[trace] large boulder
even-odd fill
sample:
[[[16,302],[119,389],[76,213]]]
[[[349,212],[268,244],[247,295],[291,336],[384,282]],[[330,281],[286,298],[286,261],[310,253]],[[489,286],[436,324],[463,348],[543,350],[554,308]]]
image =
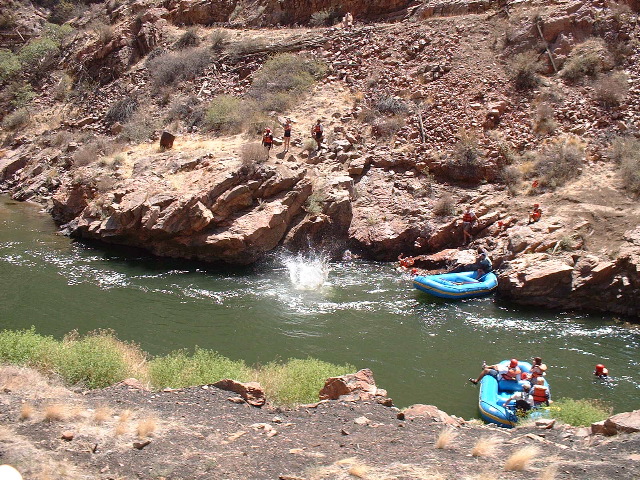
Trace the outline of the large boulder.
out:
[[[591,429],[593,434],[614,435],[621,433],[633,433],[640,432],[640,410],[636,410],[634,411],[617,414],[603,421],[592,424]]]
[[[372,400],[378,397],[386,397],[387,393],[386,390],[378,388],[375,383],[372,371],[369,369],[363,369],[353,374],[349,374],[338,377],[332,377],[327,379],[324,386],[319,393],[320,400],[343,400],[347,401],[360,400]]]
[[[398,419],[411,421],[424,419],[439,423],[443,423],[447,425],[455,426],[459,426],[465,423],[463,419],[453,416],[452,416],[432,405],[418,404],[413,404],[397,414]]]
[[[248,382],[244,383],[229,379],[224,379],[212,384],[217,388],[228,391],[231,391],[238,394],[249,404],[258,407],[262,407],[266,402],[266,398],[264,390],[260,384],[256,382]]]

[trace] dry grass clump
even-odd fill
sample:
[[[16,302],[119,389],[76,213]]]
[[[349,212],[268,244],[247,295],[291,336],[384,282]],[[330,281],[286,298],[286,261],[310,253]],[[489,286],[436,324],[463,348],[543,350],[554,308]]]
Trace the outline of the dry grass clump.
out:
[[[604,40],[594,38],[586,41],[574,48],[569,59],[565,63],[559,75],[567,81],[574,83],[579,81],[586,77],[595,77],[602,71],[612,67],[612,61]]]
[[[541,68],[538,54],[532,51],[531,51],[515,55],[509,64],[509,70],[514,87],[518,90],[523,91],[531,90],[539,84],[539,77],[538,73]]]
[[[433,211],[434,215],[439,216],[449,216],[455,214],[455,202],[453,198],[450,194],[444,193],[436,202],[433,207]]]
[[[118,436],[125,434],[128,430],[128,423],[131,417],[132,413],[130,410],[123,410],[118,416],[118,421],[115,427],[114,434]]]
[[[175,43],[174,46],[176,49],[181,50],[191,47],[197,47],[200,43],[200,39],[197,32],[197,28],[191,27],[186,30],[178,39]]]
[[[133,115],[138,107],[138,100],[134,97],[125,97],[122,99],[117,101],[111,105],[105,116],[105,121],[108,123],[113,123],[118,122],[123,123],[129,120]]]
[[[102,424],[112,417],[113,412],[111,408],[107,406],[101,406],[96,409],[94,413],[93,418],[94,422],[98,424]]]
[[[65,419],[66,415],[65,406],[58,404],[50,404],[45,406],[44,411],[44,419],[49,422],[57,421],[61,421]]]
[[[175,52],[165,53],[146,61],[146,65],[152,81],[153,86],[157,88],[174,84],[180,81],[191,80],[201,74],[204,70],[211,62],[211,51],[206,48],[189,48]]]
[[[557,129],[557,124],[554,118],[554,110],[552,105],[546,102],[542,102],[537,106],[534,122],[534,130],[537,134],[542,135],[552,134]]]
[[[596,80],[593,86],[594,90],[594,97],[603,108],[613,108],[618,106],[625,100],[629,90],[628,79],[627,75],[622,72],[616,72],[605,75]]]
[[[139,438],[145,438],[153,435],[157,427],[157,423],[155,419],[148,418],[139,421],[136,428],[136,432]]]
[[[504,469],[507,471],[520,471],[524,470],[529,462],[535,458],[539,456],[540,452],[539,448],[535,446],[525,446],[514,453],[509,457],[505,463]]]
[[[257,164],[264,163],[267,159],[267,152],[264,146],[259,143],[250,143],[248,144],[244,144],[241,149],[241,160],[243,165],[249,166],[253,166]]]
[[[509,165],[502,169],[501,174],[502,180],[506,186],[509,193],[513,195],[517,194],[520,185],[522,180],[522,175],[521,171],[518,167],[513,165]]]
[[[387,139],[393,137],[405,124],[405,120],[400,116],[394,116],[389,117],[379,118],[374,121],[371,127],[372,134],[379,138]]]
[[[211,48],[214,50],[218,50],[222,49],[228,40],[229,35],[228,31],[216,29],[210,35]]]
[[[609,157],[618,165],[623,188],[635,195],[640,195],[640,141],[634,137],[618,137],[613,140],[608,153]]]
[[[581,172],[585,157],[585,147],[581,140],[575,137],[558,138],[553,142],[538,155],[535,164],[535,170],[539,177],[539,183],[541,187],[553,189],[563,185],[568,181],[577,177]]]
[[[458,133],[458,142],[455,144],[453,154],[453,161],[466,173],[473,175],[479,164],[481,153],[479,147],[478,137],[472,132],[463,130]]]
[[[473,457],[489,456],[493,456],[496,452],[496,448],[501,442],[498,437],[484,436],[478,439],[478,440],[472,449],[471,453]]]
[[[438,436],[436,440],[434,445],[436,449],[444,449],[448,447],[454,439],[458,436],[458,432],[451,427],[447,427],[442,430]]]
[[[23,403],[21,406],[20,410],[20,414],[19,416],[20,420],[26,420],[32,417],[34,413],[35,409],[33,405],[29,403]]]

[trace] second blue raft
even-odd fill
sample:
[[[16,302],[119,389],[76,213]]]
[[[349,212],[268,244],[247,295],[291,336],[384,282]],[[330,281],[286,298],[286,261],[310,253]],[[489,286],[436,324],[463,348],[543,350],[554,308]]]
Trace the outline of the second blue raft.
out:
[[[496,288],[498,284],[496,275],[492,272],[487,273],[478,278],[478,271],[468,271],[466,272],[450,273],[434,275],[420,276],[416,276],[413,281],[414,287],[419,290],[441,298],[456,299],[461,299],[485,296],[493,292]]]

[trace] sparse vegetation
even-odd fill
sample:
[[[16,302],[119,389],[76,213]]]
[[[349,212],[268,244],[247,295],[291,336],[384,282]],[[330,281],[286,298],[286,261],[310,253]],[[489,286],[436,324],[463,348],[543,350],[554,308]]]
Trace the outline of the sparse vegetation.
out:
[[[311,16],[309,23],[312,26],[317,27],[324,26],[328,26],[331,24],[332,14],[330,10],[322,10],[320,11],[314,12]]]
[[[212,100],[207,109],[204,121],[205,128],[220,132],[229,132],[241,128],[244,119],[242,112],[242,101],[238,98],[228,95],[220,95]]]
[[[17,55],[6,49],[0,49],[0,83],[7,81],[20,71],[22,66],[20,61]]]
[[[634,137],[618,137],[613,140],[608,153],[610,158],[618,164],[623,187],[635,195],[640,195],[640,141]]]
[[[535,171],[538,176],[540,186],[553,189],[565,184],[569,180],[575,178],[581,173],[584,162],[585,150],[583,143],[578,139],[574,137],[562,138],[555,141],[537,155],[537,160],[535,164]]]
[[[531,461],[539,456],[540,450],[537,446],[525,446],[515,452],[509,457],[505,463],[504,469],[507,471],[520,471],[525,470],[526,467]]]
[[[520,170],[517,166],[511,165],[503,167],[501,176],[503,181],[507,187],[508,191],[513,195],[517,193],[520,184],[522,180],[522,174]]]
[[[554,118],[554,110],[552,105],[542,101],[537,108],[534,123],[534,130],[537,134],[542,135],[552,134],[557,128],[557,124]]]
[[[433,210],[434,215],[441,216],[449,216],[455,214],[455,202],[452,196],[446,193],[438,199],[434,205]]]
[[[524,91],[530,90],[534,88],[538,85],[539,81],[538,73],[540,69],[540,61],[537,53],[533,51],[517,54],[509,64],[512,79],[514,86],[517,90]]]
[[[404,118],[397,116],[390,116],[392,117],[377,118],[373,123],[371,127],[372,133],[375,136],[380,138],[387,139],[393,137],[405,124]]]
[[[570,425],[577,426],[589,426],[593,423],[606,419],[612,414],[612,408],[604,403],[596,400],[583,399],[577,400],[566,398],[562,398],[551,404],[550,409],[553,416],[559,420]]]
[[[191,48],[176,52],[172,52],[161,54],[147,61],[147,67],[153,84],[156,88],[168,85],[172,85],[177,82],[191,80],[201,74],[211,61],[211,53],[209,49],[205,48]]]
[[[200,43],[200,39],[197,32],[197,29],[192,27],[187,29],[176,41],[174,45],[176,49],[181,50],[192,47],[197,47]]]
[[[246,166],[253,167],[258,164],[263,163],[267,160],[268,153],[265,147],[261,143],[254,142],[254,143],[243,144],[241,151],[241,158],[242,164]]]
[[[458,135],[458,141],[455,145],[453,155],[453,160],[457,166],[461,168],[465,174],[474,175],[479,165],[480,156],[480,152],[477,137],[472,132],[462,131]]]
[[[450,427],[445,427],[447,428],[442,429],[436,440],[434,445],[436,449],[444,449],[448,447],[451,443],[458,435],[457,431]]]
[[[4,117],[2,123],[2,127],[10,131],[14,131],[20,128],[25,126],[29,123],[30,119],[30,114],[28,110],[24,108],[22,108],[11,113]]]
[[[619,106],[626,98],[629,88],[627,76],[622,72],[615,72],[601,77],[594,82],[594,94],[595,98],[603,108],[613,108]]]
[[[227,31],[217,29],[213,31],[210,35],[211,48],[214,50],[218,50],[222,49],[228,40],[229,35]]]
[[[129,120],[135,112],[138,106],[138,100],[134,97],[127,96],[113,103],[105,116],[105,122],[112,123],[118,122],[123,123]]]
[[[575,47],[570,57],[565,63],[560,73],[561,77],[567,81],[574,83],[579,81],[586,77],[594,77],[609,65],[607,61],[608,56],[608,52],[602,39],[590,39]]]

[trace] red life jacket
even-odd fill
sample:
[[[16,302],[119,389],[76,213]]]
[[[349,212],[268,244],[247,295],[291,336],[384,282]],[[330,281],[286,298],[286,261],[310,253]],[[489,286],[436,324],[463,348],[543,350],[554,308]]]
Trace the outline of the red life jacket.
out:
[[[519,369],[514,368],[510,368],[507,372],[503,373],[502,374],[502,379],[507,380],[517,380],[517,378],[520,373]]]
[[[291,125],[288,124],[284,126],[285,133],[286,132],[290,132],[291,130]]]
[[[549,392],[548,388],[544,385],[535,385],[532,389],[532,393],[533,399],[536,404],[543,403],[547,403],[549,396]]]
[[[463,222],[472,222],[474,218],[474,216],[469,212],[465,212],[462,218]]]
[[[265,134],[263,138],[263,142],[266,144],[270,144],[273,142],[273,138],[272,135],[268,134]]]
[[[314,133],[322,133],[323,129],[322,125],[318,124],[317,123],[314,127]]]

